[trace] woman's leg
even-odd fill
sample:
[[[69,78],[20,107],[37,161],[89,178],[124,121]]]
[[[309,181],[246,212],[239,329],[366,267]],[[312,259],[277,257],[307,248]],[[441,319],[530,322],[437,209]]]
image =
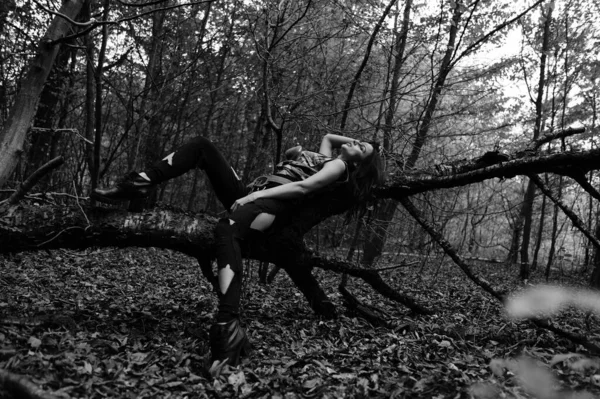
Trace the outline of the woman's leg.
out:
[[[226,360],[233,365],[237,365],[244,349],[248,349],[249,344],[244,331],[239,325],[239,312],[243,275],[243,266],[241,254],[243,241],[251,234],[260,234],[269,228],[277,217],[290,209],[290,204],[287,202],[274,200],[259,200],[240,207],[227,218],[221,219],[218,223],[215,232],[219,287],[219,302],[218,311],[215,318],[216,323],[212,327],[210,331],[212,360]]]
[[[236,199],[243,197],[247,194],[247,189],[241,182],[234,170],[211,141],[203,137],[198,137],[189,141],[159,161],[154,163],[150,168],[139,173],[131,173],[114,187],[106,189],[96,189],[92,196],[100,201],[113,203],[143,197],[148,194],[153,187],[160,183],[177,177],[197,167],[205,171],[218,198],[225,208],[229,209]]]
[[[239,302],[241,291],[243,266],[241,254],[243,241],[251,234],[261,234],[271,226],[277,214],[285,210],[287,204],[281,201],[273,200],[260,200],[246,205],[239,208],[228,217],[220,220],[215,229],[216,250],[220,295],[220,303],[216,318],[217,322],[224,322],[239,317]]]

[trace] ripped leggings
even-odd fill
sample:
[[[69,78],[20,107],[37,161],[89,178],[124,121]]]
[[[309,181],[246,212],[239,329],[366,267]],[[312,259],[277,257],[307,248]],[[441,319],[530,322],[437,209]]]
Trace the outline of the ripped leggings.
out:
[[[282,216],[291,211],[293,202],[270,199],[261,199],[240,207],[228,217],[220,220],[215,230],[217,263],[219,271],[219,304],[216,322],[225,322],[238,317],[242,284],[243,265],[241,255],[242,242],[250,234],[260,234],[269,228],[277,216]],[[179,176],[196,167],[205,170],[217,197],[224,207],[229,210],[235,201],[249,193],[249,189],[243,185],[236,173],[212,142],[202,136],[188,142],[169,155],[154,164],[144,172],[153,183],[159,183]]]

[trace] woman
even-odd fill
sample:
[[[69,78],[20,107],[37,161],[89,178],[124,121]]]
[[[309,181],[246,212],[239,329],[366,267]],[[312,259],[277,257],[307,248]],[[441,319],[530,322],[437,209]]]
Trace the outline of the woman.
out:
[[[241,241],[250,234],[260,234],[268,229],[278,217],[283,217],[293,211],[302,197],[323,191],[337,184],[349,184],[359,206],[352,211],[359,213],[364,210],[375,186],[383,181],[382,163],[376,143],[363,142],[339,135],[327,134],[322,140],[319,152],[302,151],[301,147],[294,147],[286,152],[287,160],[277,165],[275,174],[260,177],[247,187],[243,185],[235,172],[212,143],[203,137],[199,137],[187,143],[142,173],[132,172],[114,187],[94,190],[92,197],[102,202],[112,203],[145,197],[160,183],[178,176],[196,167],[205,170],[217,196],[225,208],[230,211],[229,217],[220,220],[215,230],[219,289],[219,304],[215,322],[210,330],[210,341],[212,361],[226,362],[234,366],[239,363],[241,355],[248,354],[251,346],[239,321],[239,307],[242,279]],[[339,156],[333,158],[333,151],[340,148]]]

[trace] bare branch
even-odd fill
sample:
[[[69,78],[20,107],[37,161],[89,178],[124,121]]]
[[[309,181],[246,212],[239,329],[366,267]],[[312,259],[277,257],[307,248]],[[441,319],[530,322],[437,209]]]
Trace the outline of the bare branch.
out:
[[[32,127],[31,129],[32,133],[46,133],[51,132],[49,133],[58,132],[69,132],[74,133],[80,138],[87,142],[89,144],[93,145],[94,143],[79,133],[78,129],[72,128],[55,129],[51,128]]]
[[[568,339],[573,342],[582,346],[594,353],[600,353],[600,347],[594,344],[585,336],[561,329],[554,324],[544,319],[535,319],[537,320],[532,320],[534,324],[541,328],[543,328],[553,332],[558,335]]]
[[[19,202],[34,185],[38,183],[40,179],[54,169],[58,167],[64,163],[64,158],[61,156],[55,158],[43,165],[21,184],[19,188],[14,192],[8,200],[7,205],[13,205]]]
[[[327,259],[317,256],[312,256],[309,263],[315,267],[340,273],[347,274],[354,277],[358,277],[370,285],[376,291],[383,296],[396,302],[401,303],[415,312],[421,314],[433,314],[432,310],[425,307],[418,303],[412,298],[389,286],[381,277],[377,271],[366,269],[353,267],[350,263],[341,260]]]
[[[528,177],[533,181],[540,190],[544,194],[556,204],[571,221],[574,227],[581,231],[585,236],[587,238],[593,243],[596,248],[600,251],[600,241],[590,232],[585,228],[583,223],[575,213],[565,204],[558,198],[552,194],[551,190],[547,187],[537,175],[529,175]]]
[[[540,4],[546,0],[538,0],[531,6],[521,13],[515,17],[509,20],[502,23],[492,30],[470,45],[459,55],[454,59],[450,67],[451,68],[461,59],[474,51],[481,45],[486,42],[489,38],[507,26],[518,20]]]
[[[61,13],[53,11],[47,8],[41,4],[36,0],[33,0],[36,5],[46,12],[52,15],[60,17],[66,20],[73,25],[81,27],[88,27],[96,24],[96,20],[94,19],[93,18],[86,22],[78,22]],[[55,41],[50,44],[54,45],[59,41]]]
[[[551,133],[546,133],[541,137],[537,139],[532,141],[532,143],[526,148],[529,150],[536,150],[544,144],[554,140],[568,137],[577,134],[585,133],[586,130],[584,126],[580,128],[570,128]]]
[[[570,177],[574,180],[589,194],[594,198],[599,201],[600,201],[600,193],[587,179],[584,173],[575,173],[569,176]]]
[[[119,4],[129,7],[140,7],[140,8],[154,5],[164,3],[170,1],[168,0],[159,0],[146,3],[142,4],[130,3],[120,0],[117,0]]]
[[[356,72],[351,84],[343,109],[342,119],[340,123],[340,129],[344,130],[348,113],[355,89],[370,57],[372,47],[379,32],[385,20],[389,14],[393,6],[396,2],[396,0],[391,0],[376,25],[371,35],[361,64]]]
[[[411,215],[427,232],[438,244],[444,251],[463,271],[472,281],[498,300],[503,301],[504,293],[496,291],[487,281],[477,276],[464,261],[452,246],[433,225],[424,218],[421,213],[407,197],[404,197],[399,200],[405,208]]]
[[[40,5],[45,11],[57,16],[64,18],[71,23],[77,26],[84,27],[85,29],[75,34],[50,42],[49,45],[54,45],[80,37],[85,35],[92,30],[99,26],[108,25],[118,25],[118,24],[140,18],[153,13],[163,11],[168,11],[177,8],[213,2],[217,0],[203,0],[203,1],[184,3],[166,7],[155,9],[114,21],[98,21],[92,18],[90,21],[83,23],[76,22],[64,15],[47,9]],[[161,3],[159,1],[155,4]]]

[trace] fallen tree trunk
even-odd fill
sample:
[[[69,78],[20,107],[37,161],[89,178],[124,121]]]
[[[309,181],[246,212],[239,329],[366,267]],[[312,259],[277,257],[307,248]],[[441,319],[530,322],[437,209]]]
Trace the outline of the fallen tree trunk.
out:
[[[198,259],[203,273],[212,283],[216,282],[211,267],[214,250],[213,232],[217,219],[203,214],[197,215],[179,213],[174,211],[157,209],[142,213],[128,213],[122,210],[83,206],[60,207],[51,205],[35,206],[20,205],[11,207],[0,219],[0,253],[11,253],[32,250],[42,250],[62,248],[77,249],[92,247],[152,247],[175,250]],[[305,296],[310,305],[316,313],[330,318],[337,316],[335,308],[311,273],[313,267],[340,273],[346,273],[364,280],[383,296],[403,304],[416,313],[431,313],[431,311],[384,282],[376,271],[354,267],[349,263],[314,255],[303,246],[301,237],[305,233],[301,223],[292,221],[290,228],[285,227],[265,237],[254,237],[245,243],[243,250],[245,257],[273,263],[283,268]],[[297,216],[306,223],[309,219],[302,213]],[[308,211],[314,218],[315,212]]]
[[[63,207],[49,205],[41,206],[11,206],[0,212],[0,253],[57,248],[84,248],[92,246],[108,246],[125,247],[134,246],[172,249],[197,258],[204,274],[214,285],[215,279],[210,265],[213,254],[213,229],[217,220],[206,215],[193,215],[158,209],[142,213],[128,213],[119,210],[82,206],[78,201],[77,206]],[[332,215],[343,213],[353,204],[348,201],[353,197],[342,189],[319,196],[308,198],[296,214],[285,220],[277,219],[270,235],[260,238],[255,237],[245,243],[243,256],[271,263],[283,268],[305,296],[315,313],[335,318],[335,308],[311,273],[313,267],[351,275],[362,279],[383,296],[403,304],[417,313],[431,313],[428,309],[388,285],[375,270],[357,268],[347,262],[315,256],[303,246],[302,238],[311,228]],[[552,172],[569,176],[600,168],[600,150],[540,155],[531,150],[510,156],[488,157],[490,153],[454,168],[451,174],[430,172],[397,173],[386,186],[379,189],[378,197],[404,200],[410,195],[436,189],[461,186],[494,178],[504,178],[541,172]],[[476,284],[480,280],[469,272],[468,266],[458,262],[462,269]],[[503,296],[484,284],[498,300]],[[425,229],[436,238],[436,232],[432,229]],[[453,252],[451,248],[444,249]]]

